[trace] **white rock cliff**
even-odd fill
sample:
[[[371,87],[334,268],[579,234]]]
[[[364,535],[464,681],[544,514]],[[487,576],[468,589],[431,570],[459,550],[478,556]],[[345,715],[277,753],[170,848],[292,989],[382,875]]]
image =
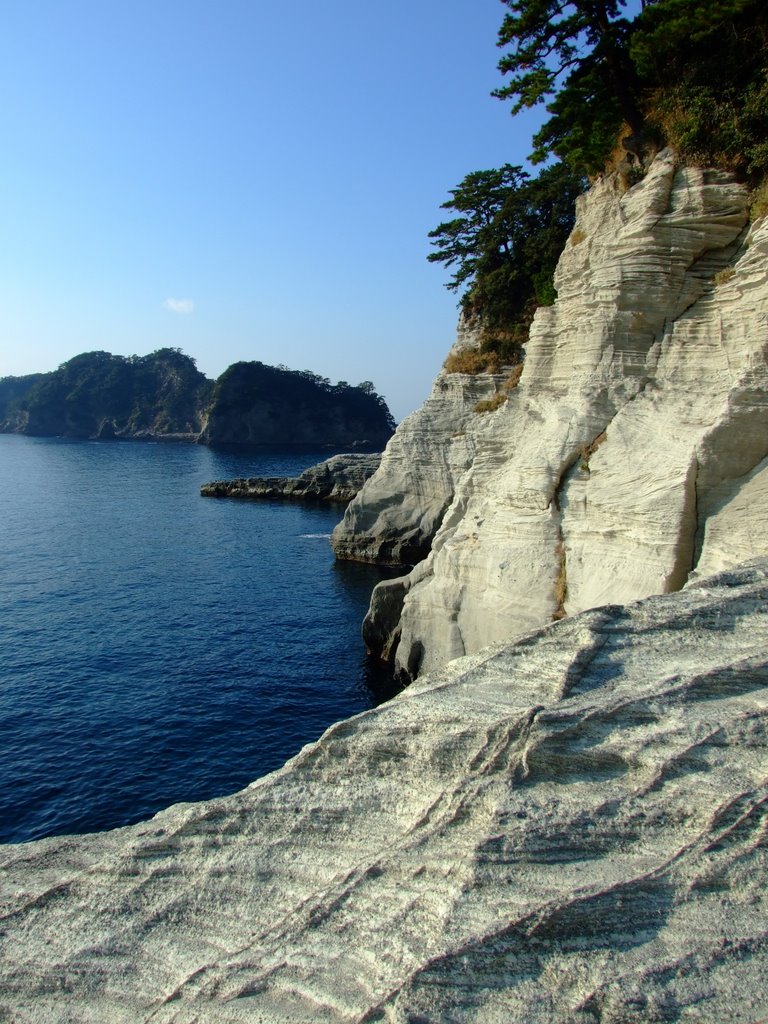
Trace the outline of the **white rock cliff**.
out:
[[[387,535],[387,550],[397,551],[397,536],[409,536],[416,522],[435,531],[429,554],[406,578],[377,587],[364,631],[369,648],[393,660],[408,679],[499,640],[519,635],[560,615],[679,589],[692,575],[716,571],[768,550],[768,217],[749,225],[746,190],[724,172],[678,166],[674,154],[664,151],[639,183],[624,193],[616,177],[599,180],[579,202],[576,225],[556,270],[557,302],[536,312],[522,377],[504,405],[489,414],[472,412],[480,391],[500,391],[499,378],[440,373],[431,400],[397,431],[380,469],[353,502],[333,541],[340,557],[376,558],[376,531]]]

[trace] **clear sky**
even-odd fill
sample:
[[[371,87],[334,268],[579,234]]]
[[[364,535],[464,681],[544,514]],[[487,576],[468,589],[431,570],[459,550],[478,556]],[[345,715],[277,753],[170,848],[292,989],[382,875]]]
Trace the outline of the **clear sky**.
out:
[[[238,359],[280,363],[352,384],[371,379],[399,420],[424,400],[455,335],[457,297],[445,288],[446,268],[427,263],[428,231],[449,215],[439,206],[468,171],[525,161],[533,122],[514,118],[490,92],[500,84],[496,35],[506,9],[498,0],[394,0],[376,4],[350,0],[130,0],[32,0],[4,6],[0,46],[0,237],[0,377],[49,370],[80,352],[100,349],[121,354],[145,354],[163,346],[181,347],[212,378]]]

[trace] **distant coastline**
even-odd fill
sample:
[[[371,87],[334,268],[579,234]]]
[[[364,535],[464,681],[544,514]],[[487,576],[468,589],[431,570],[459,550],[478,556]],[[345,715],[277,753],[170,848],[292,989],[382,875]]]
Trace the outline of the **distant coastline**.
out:
[[[395,422],[384,400],[369,381],[354,386],[342,381],[335,384],[309,371],[297,371],[256,362],[235,362],[214,382],[198,371],[194,359],[175,348],[164,348],[145,356],[123,357],[100,351],[80,354],[49,373],[0,378],[0,432],[33,436],[99,440],[136,440],[198,443],[236,448],[300,447],[381,450],[394,432]]]

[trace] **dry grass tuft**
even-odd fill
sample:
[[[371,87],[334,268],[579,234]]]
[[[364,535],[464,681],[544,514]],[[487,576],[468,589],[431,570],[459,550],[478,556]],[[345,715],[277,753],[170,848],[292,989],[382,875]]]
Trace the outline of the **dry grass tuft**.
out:
[[[582,446],[580,450],[580,469],[583,471],[589,471],[589,466],[590,458],[606,439],[606,431],[602,431],[590,444]]]
[[[556,550],[559,560],[559,570],[554,585],[554,596],[557,606],[552,616],[553,622],[566,617],[566,612],[564,607],[564,603],[567,596],[567,580],[566,553],[564,544],[561,540],[557,546]]]
[[[768,176],[752,191],[750,198],[750,219],[752,223],[768,213]]]
[[[508,396],[505,392],[500,392],[488,399],[479,401],[475,406],[473,411],[477,413],[484,413],[496,410],[507,401]]]
[[[504,390],[508,393],[515,389],[518,385],[522,375],[524,367],[522,362],[513,367],[504,384]]]
[[[714,281],[717,286],[724,285],[734,277],[736,272],[733,267],[727,267],[714,274]]]
[[[448,373],[478,374],[487,371],[488,361],[488,355],[472,348],[454,353],[450,353],[446,359],[443,368]]]
[[[484,373],[498,374],[508,368],[522,363],[524,356],[524,342],[527,338],[527,328],[523,331],[519,327],[511,330],[498,330],[484,338],[479,349],[464,349],[458,352],[449,354],[444,363],[443,368],[446,373],[461,373],[473,375]]]

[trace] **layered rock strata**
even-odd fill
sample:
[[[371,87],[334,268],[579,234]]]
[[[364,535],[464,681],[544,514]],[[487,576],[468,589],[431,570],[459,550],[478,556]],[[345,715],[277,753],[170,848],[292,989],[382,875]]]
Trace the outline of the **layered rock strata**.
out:
[[[232,797],[170,808],[147,823],[100,835],[59,838],[0,849],[1,973],[0,1020],[35,1024],[57,1020],[88,1024],[151,1020],[153,1024],[449,1021],[453,1024],[647,1024],[672,1020],[753,1024],[768,1017],[768,561],[702,581],[674,595],[589,611],[461,660],[415,683],[390,703],[334,727],[280,770]]]
[[[347,503],[354,498],[364,484],[377,470],[381,461],[381,454],[354,453],[337,455],[305,470],[298,477],[242,478],[206,483],[201,486],[201,496],[256,500],[264,498]]]
[[[681,588],[691,573],[711,572],[768,550],[768,223],[768,217],[749,225],[746,190],[724,172],[679,166],[667,150],[658,156],[643,180],[624,193],[617,178],[602,179],[579,201],[576,226],[556,270],[557,302],[538,311],[530,334],[523,375],[505,403],[489,414],[472,414],[464,403],[457,419],[465,455],[443,492],[444,509],[428,555],[400,584],[391,581],[374,594],[365,633],[371,650],[393,657],[398,672],[408,678],[500,639],[517,635],[563,614]],[[443,480],[445,457],[428,447],[429,403],[406,430],[395,435],[380,469],[349,508],[336,550],[341,557],[373,550],[368,522],[385,522],[389,547],[410,534],[417,513],[409,505],[399,518],[406,464],[412,476],[429,478],[434,466]],[[442,373],[435,387],[457,393],[474,379]]]

